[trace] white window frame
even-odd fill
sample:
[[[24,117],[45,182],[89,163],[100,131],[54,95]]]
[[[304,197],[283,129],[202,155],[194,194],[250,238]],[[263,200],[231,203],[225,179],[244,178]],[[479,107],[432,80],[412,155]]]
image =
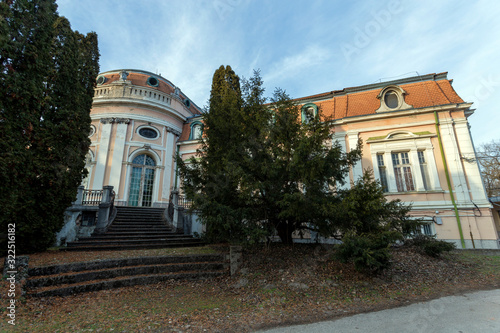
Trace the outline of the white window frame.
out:
[[[376,153],[377,165],[377,170],[379,175],[378,179],[379,179],[383,189],[383,192],[386,193],[389,191],[388,188],[388,183],[387,174],[388,176],[387,166],[385,161],[384,154],[382,154],[378,153],[377,155]],[[381,173],[382,169],[384,172],[385,179],[382,178]]]
[[[407,151],[400,151],[396,152],[391,152],[391,159],[393,167],[392,169],[396,180],[396,187],[398,187],[397,175],[399,172],[400,183],[400,187],[402,190],[398,189],[398,192],[411,192],[416,190],[415,186],[413,166],[410,162],[410,153]],[[399,171],[396,173],[396,169]],[[394,162],[397,161],[397,164]]]
[[[394,166],[392,160],[392,153],[403,152],[408,152],[411,167],[415,190],[410,192],[442,191],[439,179],[436,163],[434,156],[434,148],[429,137],[420,137],[408,132],[406,137],[397,135],[397,138],[390,138],[395,134],[389,134],[385,139],[374,142],[367,141],[372,157],[372,162],[375,178],[380,180],[380,174],[378,169],[377,154],[383,154],[386,165],[386,169],[388,186],[388,193],[409,193],[407,192],[398,192],[397,189],[394,171]],[[429,176],[428,190],[425,189],[420,167],[418,155],[418,151],[422,151],[427,163],[427,169]]]

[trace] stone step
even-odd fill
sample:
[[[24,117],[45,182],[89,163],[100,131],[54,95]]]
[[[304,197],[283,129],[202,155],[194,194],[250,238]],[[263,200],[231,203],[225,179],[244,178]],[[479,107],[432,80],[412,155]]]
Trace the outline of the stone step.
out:
[[[124,239],[122,240],[133,239],[150,239],[159,238],[176,239],[180,239],[188,237],[182,234],[174,234],[167,232],[165,233],[161,233],[139,234],[136,233],[126,234],[121,233],[117,234],[112,234],[108,233],[100,235],[94,235],[91,237],[82,237],[78,239],[78,242],[86,241],[101,240],[119,240]]]
[[[163,207],[152,207],[134,206],[115,206],[119,209],[122,210],[164,210],[167,208]]]
[[[166,212],[165,211],[164,209],[126,209],[118,208],[117,211],[117,213],[122,214],[122,213],[131,214],[138,214],[142,215],[143,214],[162,215]]]
[[[175,279],[194,279],[213,278],[225,274],[227,269],[223,255],[218,254],[146,257],[114,259],[31,268],[28,270],[29,278],[26,284],[28,294],[35,297],[58,296],[65,296],[77,293],[124,287],[128,286],[150,284]]]
[[[109,279],[126,276],[159,274],[172,273],[176,273],[186,271],[215,271],[224,269],[224,264],[221,262],[202,262],[198,263],[170,263],[158,265],[150,265],[127,267],[122,267],[107,269],[95,270],[80,272],[73,272],[64,274],[50,275],[39,277],[30,278],[26,283],[26,288],[30,289],[67,284],[73,284],[90,281]]]
[[[73,242],[69,242],[64,250],[71,251],[77,251],[137,249],[143,249],[169,247],[198,246],[202,244],[201,241],[194,239],[190,236],[183,237],[169,226],[165,224],[164,218],[165,208],[124,207],[118,205],[116,218],[104,234],[95,234],[88,238],[83,238],[78,241]]]
[[[112,225],[110,226],[143,226],[148,225],[159,226],[168,227],[165,223],[157,221],[114,221]]]
[[[133,221],[142,220],[149,221],[147,220],[158,221],[163,221],[163,217],[161,216],[155,216],[147,215],[141,216],[143,215],[136,215],[131,214],[127,215],[117,215],[115,218],[115,220],[120,221]]]
[[[108,229],[108,231],[119,230],[129,230],[133,231],[153,229],[158,231],[163,229],[167,230],[171,230],[170,228],[165,225],[129,225],[125,226],[117,225],[111,225]]]
[[[51,275],[72,272],[78,272],[111,268],[147,265],[173,264],[206,262],[213,262],[224,261],[224,255],[220,254],[194,254],[190,255],[153,256],[140,257],[123,258],[71,263],[45,266],[29,268],[28,273],[29,277]]]
[[[121,231],[109,231],[104,234],[94,235],[90,236],[93,237],[97,237],[95,238],[106,236],[120,236],[122,235],[128,237],[128,236],[153,235],[160,235],[165,236],[176,237],[180,235],[185,237],[185,235],[177,233],[177,232],[171,230],[167,230],[161,231],[148,229],[147,231],[143,231],[139,233],[136,231],[127,230]]]
[[[152,239],[119,239],[112,240],[102,239],[86,239],[82,241],[72,242],[70,246],[78,246],[78,244],[83,244],[87,246],[90,245],[102,245],[104,244],[109,245],[132,244],[144,244],[154,242],[187,242],[185,243],[199,242],[199,240],[191,237],[176,238],[172,239],[167,237],[161,238],[163,237],[157,237]]]
[[[160,243],[152,242],[148,244],[131,244],[109,245],[89,245],[81,244],[77,246],[69,246],[65,248],[61,248],[61,250],[66,251],[112,251],[125,250],[148,249],[175,248],[200,246],[205,245],[203,242],[199,241],[190,243],[182,242],[162,242]]]
[[[79,241],[68,244],[68,247],[73,247],[81,245],[83,246],[96,245],[100,246],[101,245],[128,245],[156,243],[178,243],[182,242],[187,244],[188,243],[195,243],[200,241],[198,239],[190,238],[184,237],[186,238],[179,238],[173,239],[157,237],[153,239],[120,239],[114,240],[98,239],[94,239],[86,240],[81,242]]]
[[[30,292],[29,295],[33,297],[66,296],[72,295],[79,293],[103,290],[139,285],[144,285],[157,283],[174,279],[177,280],[192,280],[213,278],[224,275],[224,271],[195,271],[193,272],[184,272],[165,274],[130,276],[122,277],[109,280],[100,280],[90,283],[86,283],[63,285],[44,288]]]

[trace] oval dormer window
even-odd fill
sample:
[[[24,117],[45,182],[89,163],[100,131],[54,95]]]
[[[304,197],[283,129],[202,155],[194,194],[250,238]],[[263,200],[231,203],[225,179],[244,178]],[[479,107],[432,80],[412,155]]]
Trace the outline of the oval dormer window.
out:
[[[101,75],[99,76],[98,76],[96,81],[97,83],[97,85],[101,85],[105,83],[107,80],[105,76]]]
[[[392,91],[388,91],[385,95],[384,97],[384,101],[387,107],[391,109],[395,109],[398,108],[399,104],[399,100],[398,95],[396,92]]]
[[[139,135],[145,138],[150,139],[154,139],[158,138],[159,134],[158,134],[157,130],[154,129],[149,127],[143,127],[138,130]]]
[[[151,86],[156,87],[159,85],[159,82],[157,78],[153,77],[149,77],[147,80],[147,84]]]

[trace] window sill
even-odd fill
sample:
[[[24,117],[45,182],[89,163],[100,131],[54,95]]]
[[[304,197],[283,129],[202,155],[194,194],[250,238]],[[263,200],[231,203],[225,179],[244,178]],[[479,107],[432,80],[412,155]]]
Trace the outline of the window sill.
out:
[[[441,193],[445,193],[445,191],[443,190],[426,190],[422,191],[415,191],[397,192],[384,192],[384,195],[396,195],[413,194],[426,194]]]

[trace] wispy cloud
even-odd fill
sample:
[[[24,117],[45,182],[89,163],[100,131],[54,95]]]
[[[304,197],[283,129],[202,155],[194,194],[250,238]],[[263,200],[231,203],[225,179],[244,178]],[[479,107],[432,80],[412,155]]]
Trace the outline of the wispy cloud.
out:
[[[300,76],[309,70],[314,67],[320,66],[330,58],[330,52],[326,49],[317,45],[309,45],[295,54],[286,56],[278,60],[271,65],[269,70],[263,73],[263,77],[265,81],[270,83],[277,82],[285,82],[291,78],[300,80]]]
[[[470,119],[474,139],[479,143],[500,137],[494,125],[500,121],[500,115],[496,110],[500,100],[500,68],[496,65],[500,47],[500,21],[497,17],[500,10],[500,3],[487,0],[470,1],[460,0],[424,0],[417,2],[395,0],[379,2],[361,1],[354,3],[319,0],[307,2],[278,0],[274,1],[222,0],[185,1],[175,0],[150,0],[143,2],[128,0],[86,1],[58,0],[61,14],[68,17],[74,28],[82,32],[96,31],[99,36],[102,70],[134,68],[158,72],[178,86],[196,103],[203,106],[208,99],[212,74],[221,64],[231,65],[240,76],[250,77],[253,69],[260,69],[267,87],[283,87],[295,98],[345,87],[371,83],[383,78],[396,77],[406,73],[427,73],[448,71],[457,92],[464,100],[474,102],[478,110]]]

